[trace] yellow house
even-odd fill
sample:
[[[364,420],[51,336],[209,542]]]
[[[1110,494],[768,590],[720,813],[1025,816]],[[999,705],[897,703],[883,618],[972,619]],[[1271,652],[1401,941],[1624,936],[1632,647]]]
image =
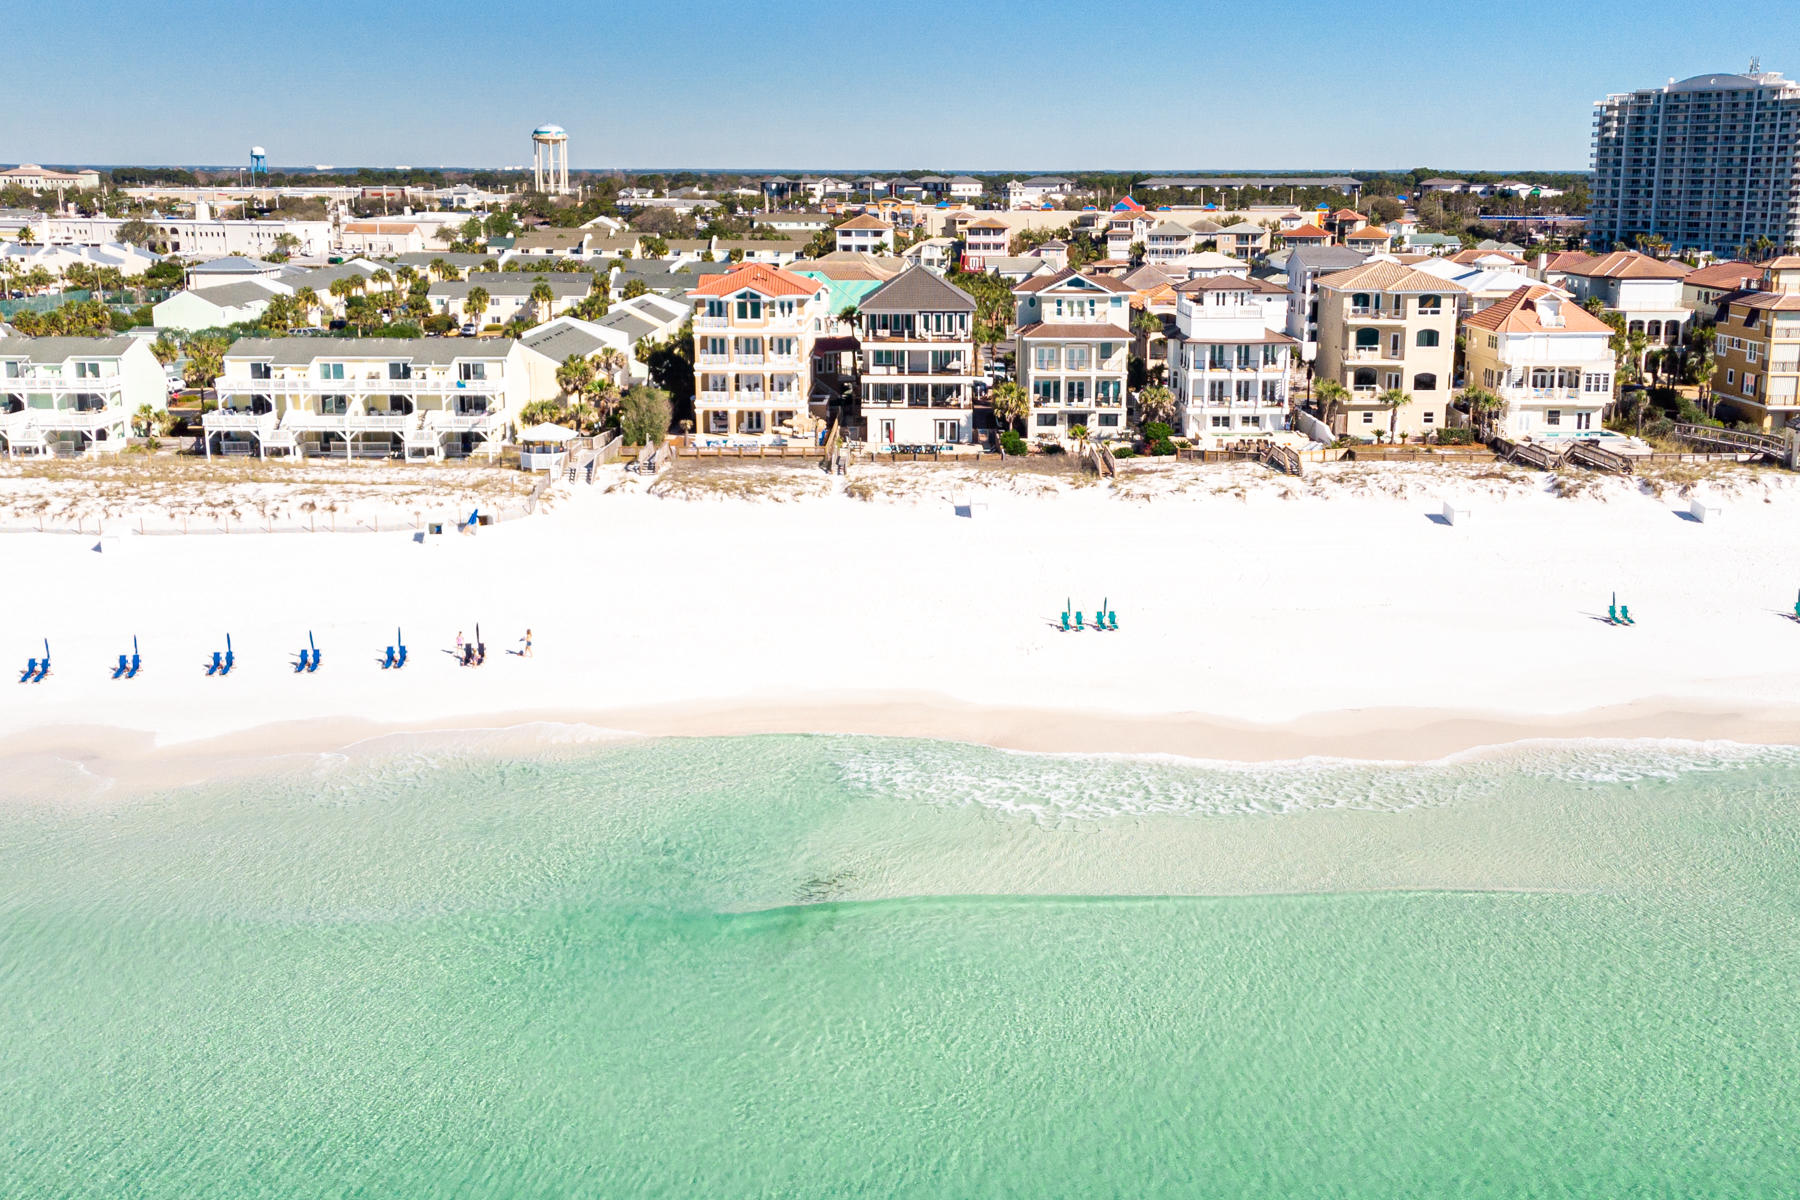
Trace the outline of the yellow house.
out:
[[[1783,426],[1800,414],[1800,298],[1800,256],[1783,256],[1765,265],[1760,290],[1735,292],[1718,299],[1715,329],[1715,367],[1711,384],[1722,418],[1750,423],[1766,431]]]

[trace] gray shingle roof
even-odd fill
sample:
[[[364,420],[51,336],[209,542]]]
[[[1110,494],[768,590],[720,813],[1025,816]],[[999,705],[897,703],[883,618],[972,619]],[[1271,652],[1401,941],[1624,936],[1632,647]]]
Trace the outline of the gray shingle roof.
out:
[[[74,357],[115,357],[125,352],[138,340],[128,336],[102,337],[52,337],[32,338],[20,336],[0,337],[0,357],[15,358],[24,357],[29,362],[39,364],[57,364]],[[4,381],[0,381],[0,387],[5,387]]]
[[[274,365],[295,366],[309,364],[319,358],[366,358],[444,366],[463,359],[497,360],[506,358],[515,344],[511,338],[420,338],[416,339],[287,337],[267,339],[242,339],[232,344],[223,357],[230,359],[266,359]]]
[[[977,305],[973,298],[928,269],[914,265],[869,293],[858,305],[862,312],[975,312]]]
[[[187,293],[220,307],[239,307],[258,301],[266,301],[279,293],[255,281],[245,281],[192,290]]]
[[[591,356],[606,348],[607,344],[584,330],[568,325],[561,325],[521,339],[524,345],[560,363],[572,355]]]
[[[197,264],[188,269],[193,274],[252,274],[278,271],[278,265],[258,259],[233,255]]]
[[[560,299],[583,297],[589,293],[595,276],[585,272],[487,272],[483,271],[460,280],[442,280],[431,283],[427,294],[432,297],[465,298],[475,286],[483,287],[491,297],[527,297],[541,281],[548,284],[554,296]]]

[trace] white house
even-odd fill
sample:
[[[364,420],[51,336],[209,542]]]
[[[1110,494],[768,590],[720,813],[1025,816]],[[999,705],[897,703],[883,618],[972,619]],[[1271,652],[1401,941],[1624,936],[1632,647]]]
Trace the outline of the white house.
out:
[[[894,246],[894,230],[888,223],[870,215],[862,214],[841,223],[834,228],[835,248],[838,252],[881,254],[892,254]]]
[[[1060,176],[1039,176],[1020,180],[1009,181],[1004,188],[1007,206],[1011,209],[1040,208],[1047,204],[1056,204],[1067,198],[1074,191],[1074,181]]]
[[[405,253],[419,253],[428,248],[425,229],[418,222],[393,220],[348,221],[343,227],[340,244],[345,253],[389,257]]]
[[[157,327],[184,332],[221,328],[235,324],[254,322],[262,316],[275,296],[292,293],[290,289],[272,280],[253,279],[204,288],[183,290],[153,306],[153,322]]]
[[[9,455],[64,455],[117,452],[127,446],[133,416],[143,406],[165,411],[170,384],[146,341],[128,336],[27,338],[15,335],[0,337],[0,439]]]
[[[1230,276],[1199,277],[1177,285],[1176,321],[1179,336],[1169,353],[1169,382],[1176,399],[1178,428],[1183,436],[1217,442],[1265,436],[1288,428],[1288,370],[1297,341],[1281,332],[1287,321],[1288,291],[1265,280]]]
[[[516,426],[519,412],[527,403],[556,396],[555,363],[512,339],[355,339],[298,337],[240,340],[227,349],[216,385],[220,406],[202,417],[206,454],[403,458],[408,461],[434,461],[473,454],[496,455]]]
[[[924,267],[914,266],[864,296],[859,307],[862,407],[870,446],[963,444],[973,440],[974,390],[977,378],[973,324],[977,307],[973,297]]]
[[[1015,287],[1016,355],[1020,379],[1030,399],[1029,431],[1032,437],[1070,441],[1070,430],[1080,426],[1101,440],[1124,435],[1125,383],[1132,335],[1129,331],[1131,286],[1116,278],[1067,270],[1030,278]]]
[[[1645,333],[1651,348],[1679,343],[1682,331],[1695,315],[1684,304],[1684,282],[1689,269],[1636,252],[1622,251],[1560,264],[1565,286],[1583,304],[1598,297],[1606,310],[1624,315],[1628,333]]]

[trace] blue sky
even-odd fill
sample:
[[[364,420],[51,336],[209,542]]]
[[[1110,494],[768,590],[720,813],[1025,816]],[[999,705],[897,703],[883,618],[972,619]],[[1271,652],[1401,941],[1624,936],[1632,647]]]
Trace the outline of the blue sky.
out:
[[[210,0],[59,0],[15,13],[6,106],[0,112],[0,162],[232,164],[260,142],[275,165],[516,165],[529,161],[529,130],[547,120],[567,127],[574,167],[1002,169],[1586,168],[1591,102],[1605,94],[1748,64],[1800,78],[1800,26],[1756,6],[1615,0],[1347,4],[1291,0],[1113,0],[1103,3],[908,0],[897,6],[804,0],[698,0],[521,4],[315,0],[300,5]]]

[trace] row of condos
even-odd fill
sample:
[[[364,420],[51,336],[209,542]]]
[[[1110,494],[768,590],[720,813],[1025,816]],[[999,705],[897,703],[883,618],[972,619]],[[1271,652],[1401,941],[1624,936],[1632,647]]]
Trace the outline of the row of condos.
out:
[[[168,382],[147,341],[126,336],[29,338],[0,336],[0,445],[9,456],[61,456],[114,453],[127,445],[134,415],[145,406],[157,412],[167,409]]]
[[[555,362],[511,339],[329,339],[309,338],[241,339],[228,349],[216,384],[218,407],[202,416],[205,454],[404,458],[408,461],[432,461],[472,455],[494,456],[510,436],[526,403],[556,396]]]
[[[694,302],[695,435],[700,444],[783,443],[790,437],[810,438],[810,426],[796,419],[810,415],[814,399],[812,357],[814,346],[829,322],[826,283],[760,263],[747,263],[722,274],[710,276],[688,294]]]
[[[1289,428],[1288,370],[1297,341],[1281,332],[1287,320],[1288,291],[1268,281],[1234,275],[1198,276],[1175,286],[1177,339],[1169,354],[1169,385],[1176,401],[1178,432],[1191,439],[1235,440],[1265,436]]]

